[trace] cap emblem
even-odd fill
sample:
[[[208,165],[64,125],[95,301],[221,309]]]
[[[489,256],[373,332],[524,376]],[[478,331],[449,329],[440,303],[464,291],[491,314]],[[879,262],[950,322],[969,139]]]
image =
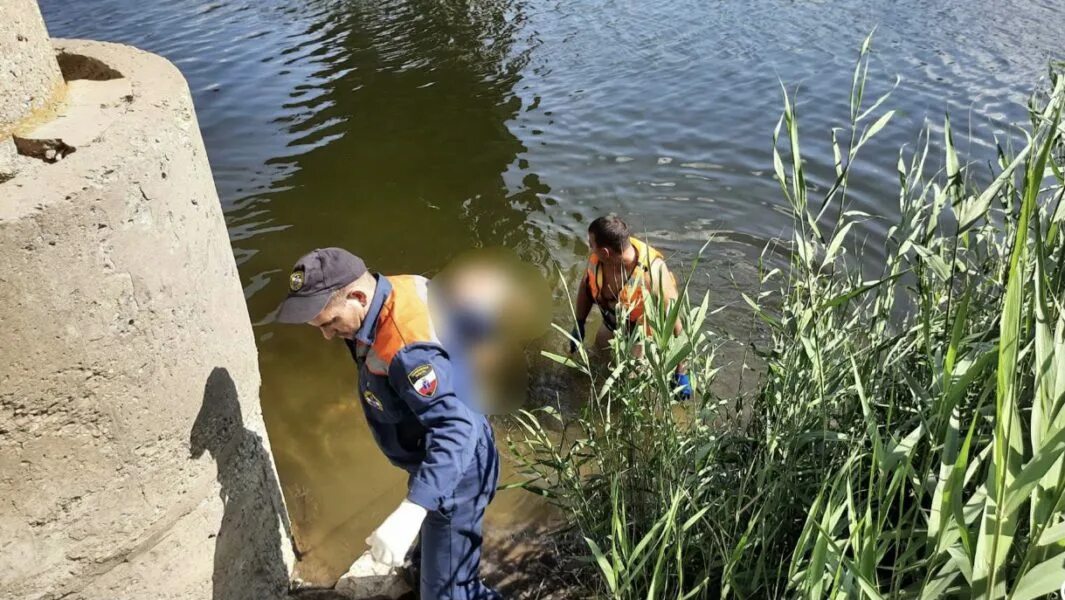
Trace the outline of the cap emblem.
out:
[[[304,285],[304,270],[296,270],[291,273],[289,280],[289,287],[291,292],[298,292]]]

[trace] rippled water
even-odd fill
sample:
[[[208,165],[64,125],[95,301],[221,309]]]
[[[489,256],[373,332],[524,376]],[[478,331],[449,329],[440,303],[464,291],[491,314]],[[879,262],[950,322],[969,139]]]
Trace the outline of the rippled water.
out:
[[[51,35],[119,41],[161,54],[175,62],[189,80],[256,329],[263,378],[262,401],[285,492],[308,558],[304,573],[324,582],[344,568],[369,530],[402,496],[402,483],[372,445],[352,395],[354,371],[342,347],[322,343],[313,331],[275,325],[271,318],[292,261],[313,246],[347,246],[383,273],[433,273],[466,247],[507,245],[551,274],[560,269],[574,276],[583,254],[583,228],[596,215],[615,210],[682,266],[712,233],[720,236],[695,282],[719,303],[735,302],[737,289],[753,286],[755,261],[767,239],[787,233],[791,223],[771,173],[770,137],[781,107],[779,81],[799,89],[798,106],[812,181],[823,186],[832,162],[827,131],[844,124],[853,59],[865,34],[877,27],[869,96],[884,91],[901,77],[889,106],[900,111],[853,176],[855,208],[883,216],[894,212],[896,148],[914,141],[927,119],[939,133],[944,112],[950,112],[962,154],[980,162],[994,156],[988,142],[1025,118],[1023,103],[1055,51],[1060,59],[1065,12],[1062,2],[918,1],[884,3],[759,0],[589,0],[581,2],[526,0],[243,0],[221,1],[41,0]],[[520,527],[533,505],[511,492],[494,506],[489,525],[506,532]],[[717,328],[739,321],[738,308],[720,313]],[[883,221],[873,221],[865,232],[882,233]]]

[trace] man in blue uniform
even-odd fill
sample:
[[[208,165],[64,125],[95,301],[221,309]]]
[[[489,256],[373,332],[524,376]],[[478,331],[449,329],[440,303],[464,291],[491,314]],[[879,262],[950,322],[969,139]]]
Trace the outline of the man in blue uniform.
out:
[[[459,346],[441,341],[450,338],[429,312],[427,279],[417,276],[385,276],[368,272],[362,260],[341,248],[313,250],[298,261],[290,274],[288,296],[277,313],[279,322],[306,323],[318,328],[326,339],[343,338],[359,369],[359,395],[366,420],[380,449],[392,464],[409,472],[407,498],[366,540],[376,561],[393,566],[401,566],[417,535],[421,534],[420,596],[425,600],[501,599],[501,595],[482,584],[479,575],[483,513],[494,495],[499,475],[499,461],[489,421],[475,408],[473,384],[463,366]]]

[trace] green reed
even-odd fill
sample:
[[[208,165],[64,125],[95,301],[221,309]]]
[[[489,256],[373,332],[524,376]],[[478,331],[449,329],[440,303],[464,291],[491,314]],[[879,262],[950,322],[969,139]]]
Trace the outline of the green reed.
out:
[[[769,336],[770,346],[760,350],[765,367],[755,394],[720,399],[709,392],[715,368],[712,338],[705,332],[710,298],[695,304],[683,299],[671,307],[648,303],[648,329],[612,343],[608,368],[597,369],[584,349],[574,358],[546,355],[584,374],[590,400],[580,414],[569,417],[549,408],[520,413],[521,436],[509,440],[527,478],[523,486],[545,496],[561,508],[583,541],[595,593],[612,598],[768,597],[837,598],[1038,598],[1058,591],[1065,582],[1065,245],[1062,234],[1065,155],[1065,79],[1059,66],[1051,69],[1048,89],[1032,98],[1025,146],[1015,153],[1001,147],[988,184],[987,166],[963,164],[956,153],[949,120],[944,123],[942,169],[930,170],[928,131],[914,150],[901,150],[897,160],[899,217],[883,241],[885,260],[877,276],[866,278],[855,225],[873,217],[851,208],[847,189],[858,152],[892,120],[893,111],[882,111],[891,93],[869,100],[865,96],[871,48],[867,38],[856,61],[847,127],[832,131],[834,182],[817,194],[806,178],[795,103],[785,88],[783,113],[774,131],[774,172],[795,219],[787,269],[762,268],[758,294],[744,297]],[[688,360],[697,400],[677,403],[669,383],[673,368]],[[633,344],[642,344],[645,356],[633,359]],[[688,334],[672,336],[678,318]]]

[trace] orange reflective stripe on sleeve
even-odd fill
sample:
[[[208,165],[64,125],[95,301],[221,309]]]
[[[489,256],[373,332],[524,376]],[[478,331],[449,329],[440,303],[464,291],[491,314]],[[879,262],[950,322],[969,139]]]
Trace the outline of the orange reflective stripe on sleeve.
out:
[[[396,354],[406,346],[415,343],[440,343],[429,310],[427,280],[423,277],[411,275],[387,276],[392,288],[392,292],[383,305],[378,319],[376,336],[367,360],[367,367],[376,374],[384,375]]]

